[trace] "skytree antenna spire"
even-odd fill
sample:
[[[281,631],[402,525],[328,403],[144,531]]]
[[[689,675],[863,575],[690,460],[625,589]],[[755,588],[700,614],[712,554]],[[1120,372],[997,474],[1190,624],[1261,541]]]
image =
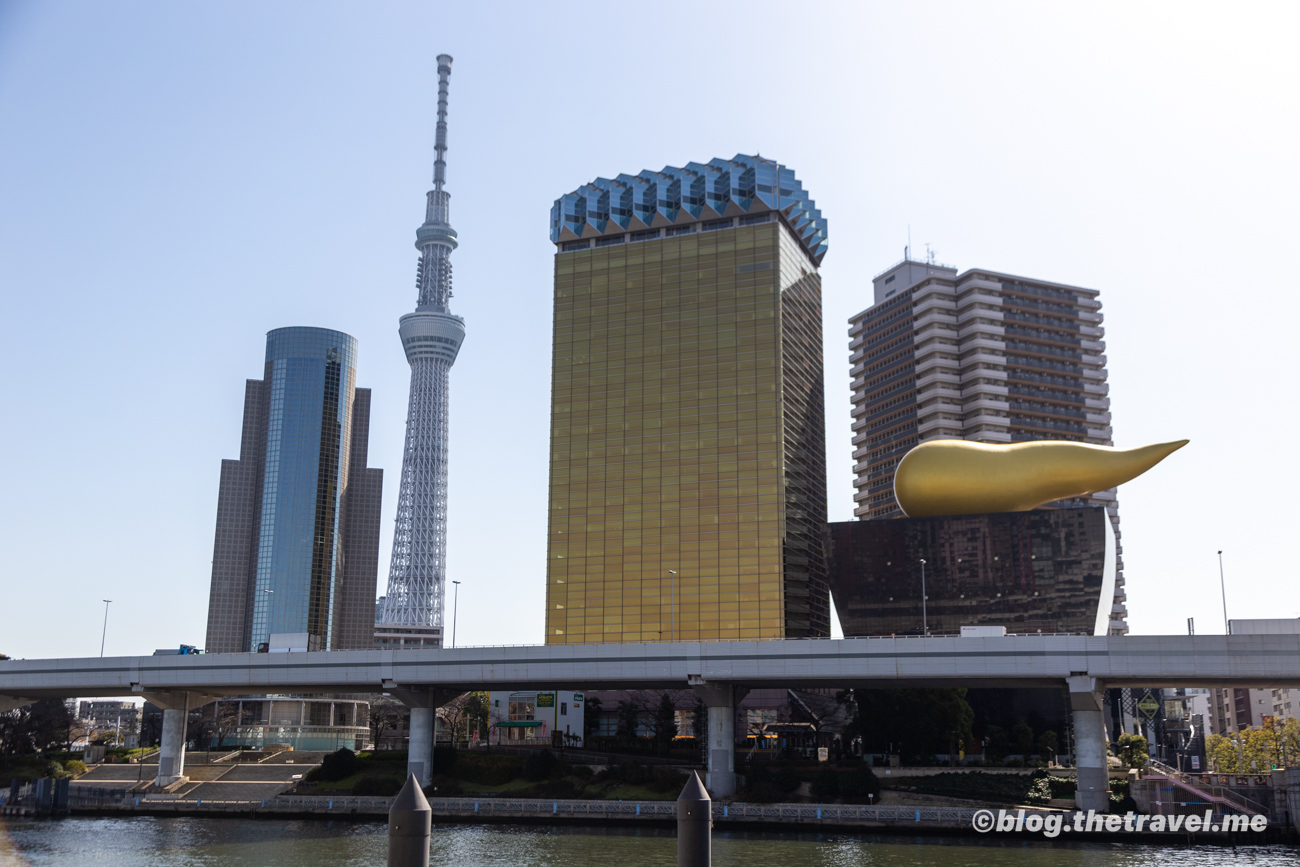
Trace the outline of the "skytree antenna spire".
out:
[[[446,563],[449,373],[465,335],[464,320],[449,312],[452,278],[450,255],[457,245],[457,236],[449,221],[449,194],[445,191],[448,87],[452,58],[446,54],[437,56],[439,82],[433,189],[427,193],[426,221],[416,232],[416,247],[421,252],[417,275],[417,309],[399,318],[399,333],[412,371],[403,460],[388,588],[382,613],[376,626],[377,646],[441,644]]]

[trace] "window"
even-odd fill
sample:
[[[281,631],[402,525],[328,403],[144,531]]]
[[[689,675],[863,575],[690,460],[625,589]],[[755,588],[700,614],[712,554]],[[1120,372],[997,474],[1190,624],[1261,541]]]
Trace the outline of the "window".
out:
[[[560,709],[560,713],[562,716],[567,715],[567,702],[561,702]]]

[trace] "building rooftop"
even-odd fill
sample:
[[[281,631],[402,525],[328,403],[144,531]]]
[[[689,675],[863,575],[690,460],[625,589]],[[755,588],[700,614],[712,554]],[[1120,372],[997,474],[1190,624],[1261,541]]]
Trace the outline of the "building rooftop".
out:
[[[645,170],[635,175],[619,174],[615,179],[599,178],[557,199],[552,208],[550,238],[554,244],[742,216],[778,212],[816,265],[820,263],[827,249],[827,223],[791,169],[768,158],[739,154],[731,159],[716,158],[705,164],[692,162],[681,168],[668,166],[659,171]]]

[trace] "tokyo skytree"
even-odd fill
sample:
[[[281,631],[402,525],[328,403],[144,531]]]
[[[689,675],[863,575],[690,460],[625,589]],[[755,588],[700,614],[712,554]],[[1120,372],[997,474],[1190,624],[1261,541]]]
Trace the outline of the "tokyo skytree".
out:
[[[399,332],[411,371],[410,395],[388,589],[376,629],[376,646],[440,644],[443,621],[446,553],[448,458],[449,373],[465,335],[464,320],[448,311],[452,285],[451,253],[457,246],[457,236],[449,222],[449,193],[444,192],[448,86],[452,57],[440,54],[437,58],[439,81],[433,189],[427,193],[426,220],[416,233],[416,248],[421,252],[417,273],[418,300],[416,310],[400,317]]]

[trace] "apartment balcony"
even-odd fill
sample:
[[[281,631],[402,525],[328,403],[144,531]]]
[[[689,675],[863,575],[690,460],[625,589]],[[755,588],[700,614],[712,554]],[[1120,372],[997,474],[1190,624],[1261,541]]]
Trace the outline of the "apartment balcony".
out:
[[[1082,372],[1082,376],[1087,380],[1100,381],[1104,382],[1106,378],[1106,372],[1102,369],[1085,367]],[[1087,385],[1085,382],[1085,392],[1087,389]]]
[[[956,325],[956,313],[955,306],[949,301],[937,298],[929,298],[925,300],[917,302],[913,310],[914,328],[929,320],[944,321]]]
[[[1086,416],[1086,422],[1091,426],[1105,426],[1109,427],[1112,419],[1109,412],[1101,413],[1088,413]]]
[[[1097,412],[1109,412],[1110,402],[1108,398],[1101,398],[1085,397],[1085,407],[1089,410]]]
[[[1009,413],[1010,409],[1009,402],[992,396],[980,396],[973,399],[965,399],[961,407],[968,413],[973,411],[1005,413]],[[1008,417],[1004,415],[1000,417],[1003,423],[1007,423]]]
[[[1010,431],[987,428],[981,430],[973,428],[964,428],[963,437],[967,440],[995,444],[1009,444],[1011,440]]]
[[[963,370],[979,365],[983,365],[991,367],[1004,368],[1006,364],[1006,356],[993,354],[990,350],[982,349],[972,354],[963,356],[960,360],[960,365]]]
[[[1101,397],[1108,397],[1108,386],[1104,383],[1086,382],[1083,387],[1086,394]]]
[[[961,343],[963,351],[980,348],[992,349],[1000,352],[1005,350],[1005,342],[1001,328],[995,329],[980,325],[967,328],[960,331],[957,336]]]
[[[932,371],[945,371],[954,377],[952,381],[956,383],[960,364],[955,357],[941,357],[937,355],[932,355],[924,359],[918,359],[916,366],[916,373],[919,384],[924,375]]]
[[[946,434],[954,438],[960,438],[962,431],[962,422],[959,418],[947,417],[937,415],[922,421],[918,424],[918,432],[922,438],[933,438],[928,435],[941,434]]]
[[[1081,339],[1081,348],[1088,352],[1104,353],[1106,350],[1106,344],[1104,340],[1096,340],[1085,338]]]
[[[967,307],[959,308],[957,315],[959,327],[966,327],[980,324],[990,328],[1003,328],[1005,324],[1005,314],[1001,309],[991,310],[981,306],[972,305]]]
[[[918,365],[916,384],[918,391],[934,383],[947,383],[955,386],[960,384],[960,377],[956,372],[943,368],[931,370],[922,376]]]
[[[960,379],[964,388],[966,383],[979,378],[994,379],[1006,382],[1008,376],[1004,365],[991,366],[983,365],[977,365],[963,369]],[[1006,386],[999,385],[993,387],[1004,388]]]
[[[992,279],[976,276],[972,276],[961,281],[957,291],[964,294],[973,290],[986,290],[995,297],[999,297],[1001,290],[1001,283]]]
[[[1110,426],[1100,427],[1089,424],[1086,427],[1088,438],[1103,441],[1108,443],[1113,440],[1113,431]]]
[[[1008,387],[1002,384],[977,383],[963,385],[961,395],[964,400],[974,400],[984,397],[992,397],[1005,401],[1009,393]]]

